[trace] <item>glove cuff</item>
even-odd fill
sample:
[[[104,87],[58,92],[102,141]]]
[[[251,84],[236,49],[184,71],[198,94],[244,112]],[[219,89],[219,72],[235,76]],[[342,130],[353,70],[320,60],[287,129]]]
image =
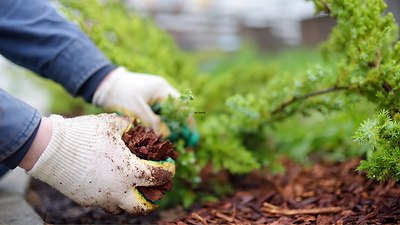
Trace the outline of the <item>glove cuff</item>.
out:
[[[78,122],[66,122],[70,119],[66,119],[58,115],[51,115],[50,118],[53,122],[53,126],[52,137],[47,147],[28,174],[37,178],[60,190],[61,187],[69,186],[69,189],[80,184],[76,180],[85,180],[81,178],[87,175],[88,166],[92,161],[92,154],[88,154],[92,149],[86,147],[82,149],[82,143],[86,143],[92,139],[96,131],[96,127],[93,125],[85,123],[85,127]],[[89,147],[95,148],[94,144]]]
[[[126,73],[128,71],[123,67],[118,67],[111,73],[107,79],[101,86],[98,90],[96,90],[94,94],[92,99],[92,103],[97,106],[104,107],[104,106],[106,102],[106,98],[109,97],[109,91],[119,79],[120,78],[122,74]]]

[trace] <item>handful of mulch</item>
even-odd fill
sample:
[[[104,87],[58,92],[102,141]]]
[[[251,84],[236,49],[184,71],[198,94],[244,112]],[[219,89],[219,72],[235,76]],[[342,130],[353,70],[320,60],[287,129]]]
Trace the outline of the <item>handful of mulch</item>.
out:
[[[134,127],[127,132],[123,134],[122,139],[131,152],[141,159],[157,161],[162,161],[166,160],[170,157],[175,160],[177,159],[178,153],[174,151],[172,147],[172,143],[168,140],[164,141],[161,139],[163,135],[156,135],[154,131],[150,128],[146,128],[138,124],[136,120],[134,122]],[[149,200],[154,203],[163,198],[165,191],[170,191],[173,185],[172,180],[160,186],[152,187],[137,187],[138,190]]]

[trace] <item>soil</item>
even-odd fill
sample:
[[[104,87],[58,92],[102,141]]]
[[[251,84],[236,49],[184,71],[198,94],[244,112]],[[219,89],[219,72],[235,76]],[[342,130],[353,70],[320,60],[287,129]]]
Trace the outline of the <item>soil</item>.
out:
[[[265,224],[380,224],[385,223],[396,224],[400,223],[400,183],[392,180],[382,183],[367,178],[355,170],[359,163],[359,158],[339,163],[319,163],[310,168],[304,168],[296,164],[286,161],[287,170],[284,175],[271,175],[265,171],[256,171],[246,176],[230,177],[231,181],[237,184],[236,194],[223,197],[218,201],[195,205],[185,211],[180,207],[170,209],[158,210],[147,216],[141,217],[136,217],[126,214],[115,216],[109,215],[96,208],[84,208],[64,197],[55,189],[37,180],[33,180],[27,195],[27,199],[42,218],[48,223],[90,223],[115,224],[119,223],[150,224],[252,224],[260,223]]]
[[[178,155],[172,148],[172,143],[168,140],[164,141],[161,139],[163,135],[156,135],[154,131],[150,128],[146,128],[143,126],[138,124],[135,119],[134,123],[134,127],[127,132],[123,134],[122,139],[131,152],[140,158],[147,160],[162,161],[166,160],[170,157],[175,160],[177,159]],[[170,191],[172,188],[172,180],[163,185],[155,187],[136,187],[147,199],[154,203],[162,199],[166,191]]]

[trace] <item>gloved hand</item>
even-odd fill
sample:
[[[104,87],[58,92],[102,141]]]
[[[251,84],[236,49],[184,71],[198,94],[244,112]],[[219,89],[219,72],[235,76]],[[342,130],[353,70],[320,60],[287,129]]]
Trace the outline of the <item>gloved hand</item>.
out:
[[[172,179],[175,173],[175,165],[170,162],[154,162],[140,159],[130,152],[121,139],[121,135],[132,126],[132,120],[128,117],[122,117],[115,114],[99,114],[66,119],[57,115],[52,115],[53,126],[52,137],[49,144],[33,167],[28,173],[33,176],[49,184],[71,199],[83,206],[97,206],[109,213],[118,214],[124,211],[134,215],[145,215],[156,209],[157,206],[145,200],[137,190],[136,186],[159,186]]]
[[[176,90],[163,78],[158,76],[128,72],[125,68],[119,67],[108,76],[101,84],[94,94],[92,102],[96,105],[101,107],[108,112],[118,112],[131,117],[139,118],[143,124],[143,125],[152,127],[155,132],[163,134],[164,139],[165,138],[170,136],[170,131],[164,122],[162,122],[161,118],[153,112],[150,106],[167,99],[169,94],[176,99],[181,94]]]

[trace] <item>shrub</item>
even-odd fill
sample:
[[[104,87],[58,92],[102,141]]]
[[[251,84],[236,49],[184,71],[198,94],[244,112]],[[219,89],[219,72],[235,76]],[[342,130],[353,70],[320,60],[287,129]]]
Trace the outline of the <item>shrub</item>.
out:
[[[370,143],[374,149],[368,153],[369,161],[363,161],[358,170],[369,171],[369,177],[374,177],[382,180],[390,176],[399,178],[397,136],[400,109],[398,103],[400,45],[397,41],[397,27],[391,14],[381,16],[386,6],[382,0],[314,0],[318,13],[322,11],[336,18],[337,23],[328,40],[321,47],[322,53],[329,62],[302,67],[302,71],[290,71],[282,72],[277,64],[268,64],[260,58],[257,62],[239,63],[226,69],[216,70],[218,74],[204,74],[199,72],[193,59],[189,54],[181,51],[167,34],[155,26],[150,19],[141,18],[137,13],[128,10],[116,1],[106,1],[101,4],[94,0],[81,1],[73,0],[61,0],[69,17],[77,22],[107,56],[117,65],[123,66],[132,71],[161,75],[180,90],[191,89],[196,99],[192,104],[194,111],[204,111],[206,115],[195,116],[203,140],[194,152],[186,147],[183,139],[179,139],[174,143],[181,154],[173,191],[164,200],[171,204],[182,203],[187,206],[203,197],[209,201],[213,195],[204,197],[198,190],[200,169],[212,165],[214,172],[226,170],[233,174],[247,173],[267,165],[274,171],[283,171],[277,160],[283,153],[307,163],[310,153],[322,154],[322,158],[340,159],[365,153],[366,147],[353,145],[350,138],[358,123],[375,110],[379,111],[378,115],[364,123],[355,135],[358,143]],[[164,119],[172,118],[178,108],[185,103],[169,101],[161,107],[171,110],[165,110]],[[231,185],[221,184],[213,186],[214,193],[222,194],[232,190]],[[178,116],[175,124],[182,124],[182,116]],[[305,128],[314,129],[304,133]],[[303,129],[293,129],[299,126]]]

